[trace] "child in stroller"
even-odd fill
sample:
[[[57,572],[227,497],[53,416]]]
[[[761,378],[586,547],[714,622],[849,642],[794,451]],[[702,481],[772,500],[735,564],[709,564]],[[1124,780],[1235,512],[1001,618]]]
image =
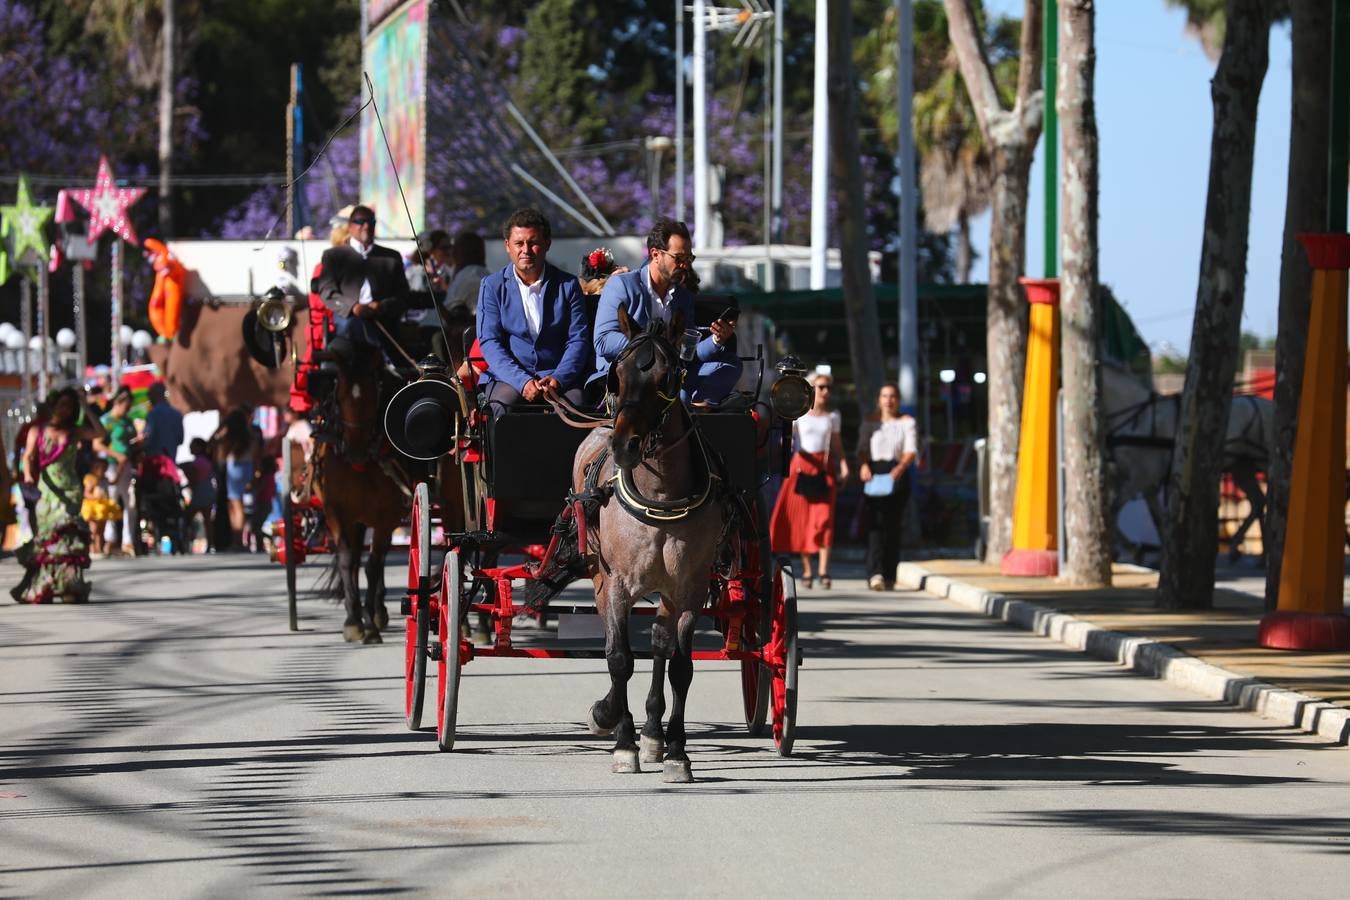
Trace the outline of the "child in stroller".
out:
[[[184,537],[186,518],[184,509],[179,469],[172,459],[162,454],[142,456],[138,466],[135,487],[136,504],[143,527],[153,538],[153,547],[159,548],[164,537],[169,538],[171,553],[180,554],[187,552]]]

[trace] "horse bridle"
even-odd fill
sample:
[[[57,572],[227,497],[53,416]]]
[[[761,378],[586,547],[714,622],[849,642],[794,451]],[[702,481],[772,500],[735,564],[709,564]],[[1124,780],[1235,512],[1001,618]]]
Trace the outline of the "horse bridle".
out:
[[[685,376],[685,369],[683,363],[671,344],[654,331],[648,331],[634,337],[615,359],[610,368],[611,378],[608,387],[617,397],[618,391],[618,368],[630,357],[636,357],[633,361],[640,372],[648,372],[655,365],[659,353],[668,368],[664,383],[656,389],[657,397],[664,403],[655,421],[651,423],[644,440],[643,458],[665,451],[655,446],[672,411],[676,406]],[[640,398],[628,398],[618,402],[614,412],[614,420],[624,410],[634,410],[640,413],[643,405]]]

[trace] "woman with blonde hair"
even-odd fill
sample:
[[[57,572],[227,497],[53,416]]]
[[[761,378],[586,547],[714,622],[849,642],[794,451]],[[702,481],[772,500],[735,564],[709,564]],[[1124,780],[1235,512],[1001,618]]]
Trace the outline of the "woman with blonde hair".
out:
[[[834,514],[838,483],[847,478],[849,469],[842,453],[840,412],[829,409],[829,401],[833,386],[832,376],[818,372],[813,378],[814,400],[813,407],[793,424],[793,454],[788,474],[775,504],[770,526],[772,550],[777,554],[796,553],[801,557],[801,584],[808,589],[813,583],[811,554],[818,554],[819,564],[815,581],[824,589],[830,589],[829,561],[834,529]]]

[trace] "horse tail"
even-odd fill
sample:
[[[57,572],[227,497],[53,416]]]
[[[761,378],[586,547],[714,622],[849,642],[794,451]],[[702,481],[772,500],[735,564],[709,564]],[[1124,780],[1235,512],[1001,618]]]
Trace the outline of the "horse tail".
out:
[[[312,590],[321,597],[339,604],[343,602],[343,590],[339,573],[338,554],[332,552],[329,556],[329,565],[322,570],[316,577]]]

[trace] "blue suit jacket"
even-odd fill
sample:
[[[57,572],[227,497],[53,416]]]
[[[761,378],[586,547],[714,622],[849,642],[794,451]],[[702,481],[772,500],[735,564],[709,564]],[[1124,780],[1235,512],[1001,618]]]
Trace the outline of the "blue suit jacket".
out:
[[[482,278],[477,311],[477,334],[483,356],[489,366],[486,378],[508,383],[518,391],[532,378],[552,375],[564,389],[580,386],[589,367],[591,349],[583,299],[575,276],[547,263],[543,275],[542,312],[540,332],[537,338],[531,338],[513,268],[509,265]]]
[[[618,325],[617,310],[622,305],[636,324],[645,329],[651,319],[653,304],[651,299],[648,276],[648,266],[644,265],[639,270],[614,276],[608,279],[601,294],[595,325],[594,342],[597,370],[590,380],[594,381],[605,376],[611,364],[629,342]],[[740,361],[735,352],[728,347],[718,345],[709,335],[697,344],[697,359],[698,363],[719,362],[735,363],[739,368]],[[672,318],[682,312],[686,329],[695,327],[694,296],[689,290],[676,286],[673,293],[671,314]]]

